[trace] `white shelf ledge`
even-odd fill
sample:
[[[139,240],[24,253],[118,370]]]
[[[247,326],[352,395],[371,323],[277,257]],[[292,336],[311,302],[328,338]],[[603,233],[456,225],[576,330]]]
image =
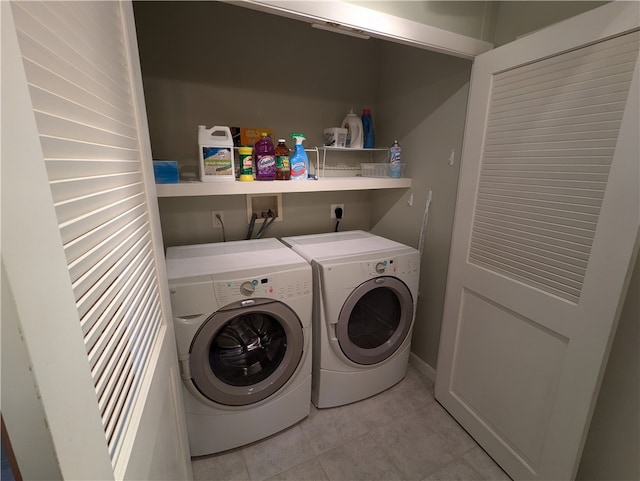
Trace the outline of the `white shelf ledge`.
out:
[[[322,178],[318,180],[290,181],[259,181],[247,182],[233,181],[211,182],[184,182],[176,184],[156,184],[157,197],[174,197],[197,196],[260,194],[319,192],[349,190],[363,190],[405,188],[410,188],[412,183],[411,178],[393,178],[353,177],[340,177]]]
[[[389,151],[389,148],[362,148],[358,149],[356,148],[340,147],[324,146],[320,146],[316,148],[319,150],[349,152],[353,153],[354,152],[360,153],[361,152],[378,152]]]

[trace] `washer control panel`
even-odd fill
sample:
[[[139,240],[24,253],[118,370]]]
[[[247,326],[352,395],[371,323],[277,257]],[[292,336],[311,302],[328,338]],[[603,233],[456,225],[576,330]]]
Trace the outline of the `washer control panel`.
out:
[[[312,285],[311,276],[306,276],[286,274],[275,274],[269,276],[249,278],[215,281],[214,285],[216,297],[220,305],[224,305],[239,300],[250,298],[270,298],[283,300],[312,294]]]

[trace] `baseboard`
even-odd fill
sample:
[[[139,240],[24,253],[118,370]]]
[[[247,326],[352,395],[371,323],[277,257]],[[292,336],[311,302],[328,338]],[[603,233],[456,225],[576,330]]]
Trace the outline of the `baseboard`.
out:
[[[435,383],[436,375],[436,370],[417,356],[412,352],[410,352],[409,363],[428,378]]]

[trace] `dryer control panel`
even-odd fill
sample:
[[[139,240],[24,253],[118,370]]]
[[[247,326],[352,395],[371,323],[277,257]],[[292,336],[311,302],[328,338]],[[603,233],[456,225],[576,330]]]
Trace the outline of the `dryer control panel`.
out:
[[[402,256],[398,257],[383,258],[378,260],[367,261],[360,263],[362,275],[369,277],[385,274],[390,275],[400,275],[414,273],[418,272],[419,266],[419,259],[415,258],[415,256]]]
[[[291,275],[287,273],[276,274],[247,278],[217,281],[214,284],[215,294],[219,304],[223,305],[240,300],[250,298],[271,298],[280,300],[284,300],[311,294],[312,290],[312,282],[310,276]]]

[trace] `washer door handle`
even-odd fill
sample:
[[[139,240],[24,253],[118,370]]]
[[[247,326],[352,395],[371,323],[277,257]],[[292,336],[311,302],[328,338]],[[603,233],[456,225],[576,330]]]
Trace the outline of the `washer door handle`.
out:
[[[241,302],[241,307],[245,307],[250,306],[256,304],[256,301],[251,299],[249,300],[245,300]]]
[[[373,281],[377,284],[381,284],[385,282],[385,279],[382,277],[378,277],[380,278],[377,278]]]

